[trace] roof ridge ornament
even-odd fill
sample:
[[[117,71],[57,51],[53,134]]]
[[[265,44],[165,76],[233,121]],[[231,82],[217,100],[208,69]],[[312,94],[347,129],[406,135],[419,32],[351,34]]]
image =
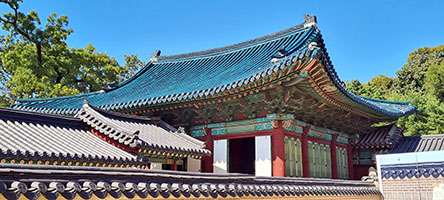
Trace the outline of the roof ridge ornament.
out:
[[[89,107],[89,104],[87,100],[85,99],[84,98],[82,105],[83,108],[88,107]]]
[[[318,44],[316,42],[312,42],[308,45],[308,49],[311,51],[312,51],[316,48]]]
[[[303,15],[304,19],[304,28],[313,26],[317,26],[317,17],[315,15],[311,15],[311,16],[307,14],[305,14]]]
[[[161,53],[161,50],[156,50],[156,51],[150,54],[150,61],[157,61]]]
[[[179,133],[185,133],[185,128],[181,126],[178,127],[176,132]]]

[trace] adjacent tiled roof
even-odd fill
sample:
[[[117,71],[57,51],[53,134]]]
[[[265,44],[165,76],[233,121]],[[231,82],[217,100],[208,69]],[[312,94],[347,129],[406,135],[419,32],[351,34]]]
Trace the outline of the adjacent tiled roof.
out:
[[[75,118],[58,116],[32,112],[27,112],[3,108],[0,108],[0,159],[13,160],[37,161],[44,162],[49,160],[61,162],[65,161],[78,162],[117,164],[146,164],[145,159],[129,153],[106,142],[89,132],[81,121]]]
[[[392,153],[401,153],[416,152],[437,151],[444,151],[444,134],[440,134],[438,135],[433,135],[411,136],[405,137],[389,152]]]
[[[259,177],[237,174],[215,174],[163,171],[135,169],[113,168],[50,166],[17,165],[0,164],[0,193],[8,199],[17,199],[24,196],[30,199],[37,199],[40,195],[47,199],[54,199],[61,197],[68,199],[79,197],[85,199],[95,198],[106,199],[113,198],[134,199],[157,198],[161,199],[178,198],[204,199],[213,198],[234,198],[238,199],[267,198],[327,197],[332,196],[346,198],[353,197],[357,198],[370,196],[380,199],[381,194],[372,182],[325,179],[307,178],[293,178]]]
[[[82,107],[82,101],[87,100],[90,104],[106,110],[118,110],[152,106],[168,103],[192,101],[198,97],[203,98],[216,98],[225,91],[251,84],[288,66],[307,58],[317,58],[322,57],[326,72],[333,82],[332,86],[338,88],[342,97],[366,108],[370,109],[387,118],[395,118],[411,114],[416,111],[416,107],[407,102],[395,102],[378,100],[357,96],[346,90],[344,84],[339,78],[335,71],[322,41],[320,31],[314,26],[306,26],[302,24],[283,31],[234,45],[205,51],[181,55],[160,57],[152,61],[132,77],[112,88],[96,92],[78,95],[45,99],[33,99],[29,100],[19,99],[19,103],[11,106],[16,109],[37,111],[46,113],[63,114],[76,114]],[[313,43],[317,43],[317,48],[309,45]],[[271,60],[278,57],[275,62]],[[285,55],[279,57],[280,53]]]
[[[128,146],[132,148],[140,148],[149,150],[173,153],[206,156],[212,153],[204,148],[204,142],[198,140],[188,135],[182,131],[170,126],[158,118],[151,118],[129,115],[108,111],[94,107],[85,102],[82,109],[76,116],[96,130],[120,143]]]
[[[400,178],[400,179],[409,178],[409,179],[414,177],[417,178],[423,177],[427,178],[431,176],[437,178],[441,176],[444,177],[444,162],[433,162],[431,163],[421,163],[407,164],[385,165],[381,165],[381,170],[382,178],[387,179],[391,178],[395,179]]]
[[[387,147],[398,144],[401,140],[403,138],[402,131],[401,129],[394,124],[393,125],[389,125],[381,127],[376,128],[376,129],[368,133],[360,135],[356,142],[353,146],[356,148],[362,148]]]

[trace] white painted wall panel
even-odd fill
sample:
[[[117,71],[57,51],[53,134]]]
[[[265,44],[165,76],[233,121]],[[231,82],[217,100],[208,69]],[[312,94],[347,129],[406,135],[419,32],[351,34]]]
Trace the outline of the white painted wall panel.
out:
[[[150,169],[161,170],[162,170],[162,164],[160,163],[151,163],[150,168]]]
[[[187,171],[192,172],[201,172],[201,160],[199,159],[197,159],[189,157],[187,159]]]
[[[227,173],[228,171],[228,164],[227,145],[227,140],[225,139],[223,140],[215,140],[214,143],[214,151],[213,168],[213,172],[216,173]]]
[[[272,176],[272,172],[271,149],[271,136],[267,135],[268,136],[256,136],[255,139],[255,175],[258,176]]]

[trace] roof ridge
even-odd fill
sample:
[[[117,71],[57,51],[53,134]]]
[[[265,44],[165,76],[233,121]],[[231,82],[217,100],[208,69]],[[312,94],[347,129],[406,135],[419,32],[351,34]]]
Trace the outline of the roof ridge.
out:
[[[198,140],[189,135],[184,132],[183,132],[178,129],[175,134],[180,137],[187,141],[188,142],[194,145],[196,145],[202,148],[204,148],[204,146],[205,142]]]
[[[432,134],[428,135],[419,135],[419,137],[424,138],[429,138],[440,137],[444,138],[444,134]],[[406,137],[410,137],[412,136],[408,136]]]
[[[294,183],[306,185],[319,184],[323,183],[324,184],[334,186],[349,185],[355,185],[375,187],[373,183],[359,180],[344,180],[338,179],[316,178],[290,177],[275,177],[255,176],[247,174],[233,173],[224,174],[212,173],[190,172],[166,170],[159,171],[150,169],[128,168],[93,167],[87,166],[65,166],[45,165],[37,166],[39,165],[23,164],[19,165],[6,163],[0,163],[0,168],[15,169],[14,172],[23,173],[29,172],[30,173],[38,173],[42,172],[47,174],[48,170],[60,171],[62,172],[54,175],[62,175],[67,170],[75,171],[79,173],[92,174],[97,174],[97,172],[102,172],[104,176],[110,176],[117,177],[115,176],[126,177],[121,175],[124,174],[128,176],[155,177],[161,179],[165,178],[169,180],[175,180],[171,178],[194,180],[206,180],[202,182],[213,180],[219,180],[230,181],[234,180],[251,182],[252,181],[259,183],[279,183],[283,184],[288,183]]]
[[[54,119],[58,119],[54,121],[50,121],[53,123],[58,124],[64,124],[66,123],[58,123],[61,121],[60,120],[68,122],[68,121],[73,122],[81,122],[81,120],[77,118],[69,116],[57,115],[44,113],[32,111],[26,111],[9,108],[6,108],[0,107],[0,117],[7,113],[11,115],[6,117],[9,117],[7,118],[22,119],[20,120],[26,119],[38,122],[45,122],[49,121],[45,119],[49,118]],[[22,118],[17,115],[33,116],[31,117],[33,118]],[[40,117],[35,117],[35,116],[39,116]]]
[[[135,148],[137,144],[137,140],[139,132],[139,130],[134,131],[120,126],[113,121],[112,121],[107,117],[100,112],[96,110],[92,107],[85,101],[82,110],[75,116],[82,120],[82,121],[101,133],[113,139],[122,144],[127,145],[132,148]]]
[[[89,96],[99,94],[102,92],[100,90],[98,91],[91,92],[78,94],[76,95],[72,95],[56,97],[43,98],[31,99],[27,99],[15,98],[13,99],[21,103],[36,102],[48,101],[55,100],[60,100],[65,99],[76,98],[85,96]],[[11,107],[15,105],[19,105],[17,104],[12,104]]]
[[[270,34],[253,39],[226,46],[215,48],[199,51],[174,55],[166,56],[159,56],[157,62],[161,62],[164,61],[181,59],[198,57],[201,56],[209,56],[212,54],[220,53],[226,51],[242,48],[242,47],[254,45],[258,43],[267,41],[275,38],[280,37],[283,35],[290,34],[296,31],[299,31],[305,29],[309,29],[306,27],[304,27],[305,21],[304,23],[288,28],[287,29]]]
[[[152,117],[152,118],[144,116],[130,115],[122,113],[112,111],[99,108],[88,103],[87,100],[84,100],[84,106],[86,106],[92,109],[101,114],[106,114],[114,116],[119,117],[130,119],[142,120],[144,121],[153,122],[153,121],[157,122],[161,121],[159,117]]]

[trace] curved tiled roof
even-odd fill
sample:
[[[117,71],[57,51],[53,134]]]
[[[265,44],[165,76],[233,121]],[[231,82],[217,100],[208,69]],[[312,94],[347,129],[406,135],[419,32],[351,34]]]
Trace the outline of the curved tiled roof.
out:
[[[159,119],[152,119],[145,117],[128,115],[115,112],[107,111],[91,106],[86,102],[85,102],[82,109],[76,116],[96,130],[110,138],[120,143],[133,148],[140,148],[149,150],[173,153],[206,156],[211,154],[210,151],[204,148],[204,142],[198,140],[189,136],[185,133],[170,126]]]
[[[282,198],[292,199],[309,197],[311,199],[319,198],[338,199],[343,198],[364,199],[381,199],[381,194],[372,182],[308,178],[294,178],[260,177],[238,174],[215,174],[180,172],[133,169],[87,167],[65,167],[21,165],[0,164],[0,194],[9,199],[17,199],[24,196],[30,199],[38,199],[42,195],[43,199],[55,199],[63,197],[67,199],[81,198],[86,199],[167,199],[222,199],[227,198],[231,199]]]
[[[106,110],[116,110],[129,109],[137,107],[150,106],[181,101],[192,101],[197,98],[208,97],[216,97],[220,93],[252,83],[284,68],[307,57],[316,58],[322,57],[327,73],[332,79],[335,85],[345,96],[358,104],[371,109],[390,118],[394,118],[411,114],[417,109],[408,102],[394,102],[384,101],[362,97],[353,94],[346,90],[344,84],[339,78],[332,65],[327,52],[324,47],[320,31],[314,26],[306,26],[302,24],[280,32],[231,46],[199,52],[172,56],[159,57],[151,62],[129,79],[111,89],[81,95],[43,99],[33,99],[29,100],[19,99],[19,103],[11,106],[17,109],[59,114],[73,114],[81,110],[82,100],[87,100],[90,104]],[[309,48],[312,42],[317,42],[319,47]]]
[[[97,163],[118,164],[146,164],[146,159],[127,152],[104,141],[91,133],[86,129],[81,121],[75,118],[20,111],[4,108],[0,108],[0,158],[11,160],[31,160],[35,162],[39,161],[43,162],[48,161],[89,163],[93,162]]]
[[[387,147],[398,144],[402,139],[403,137],[402,130],[394,124],[390,125],[376,128],[375,130],[365,134],[361,135],[353,146],[356,148],[371,148],[378,147],[380,148]]]
[[[431,135],[411,136],[403,137],[401,141],[396,145],[393,147],[389,153],[400,153],[417,152],[438,151],[444,151],[444,134],[439,134],[437,135]]]

